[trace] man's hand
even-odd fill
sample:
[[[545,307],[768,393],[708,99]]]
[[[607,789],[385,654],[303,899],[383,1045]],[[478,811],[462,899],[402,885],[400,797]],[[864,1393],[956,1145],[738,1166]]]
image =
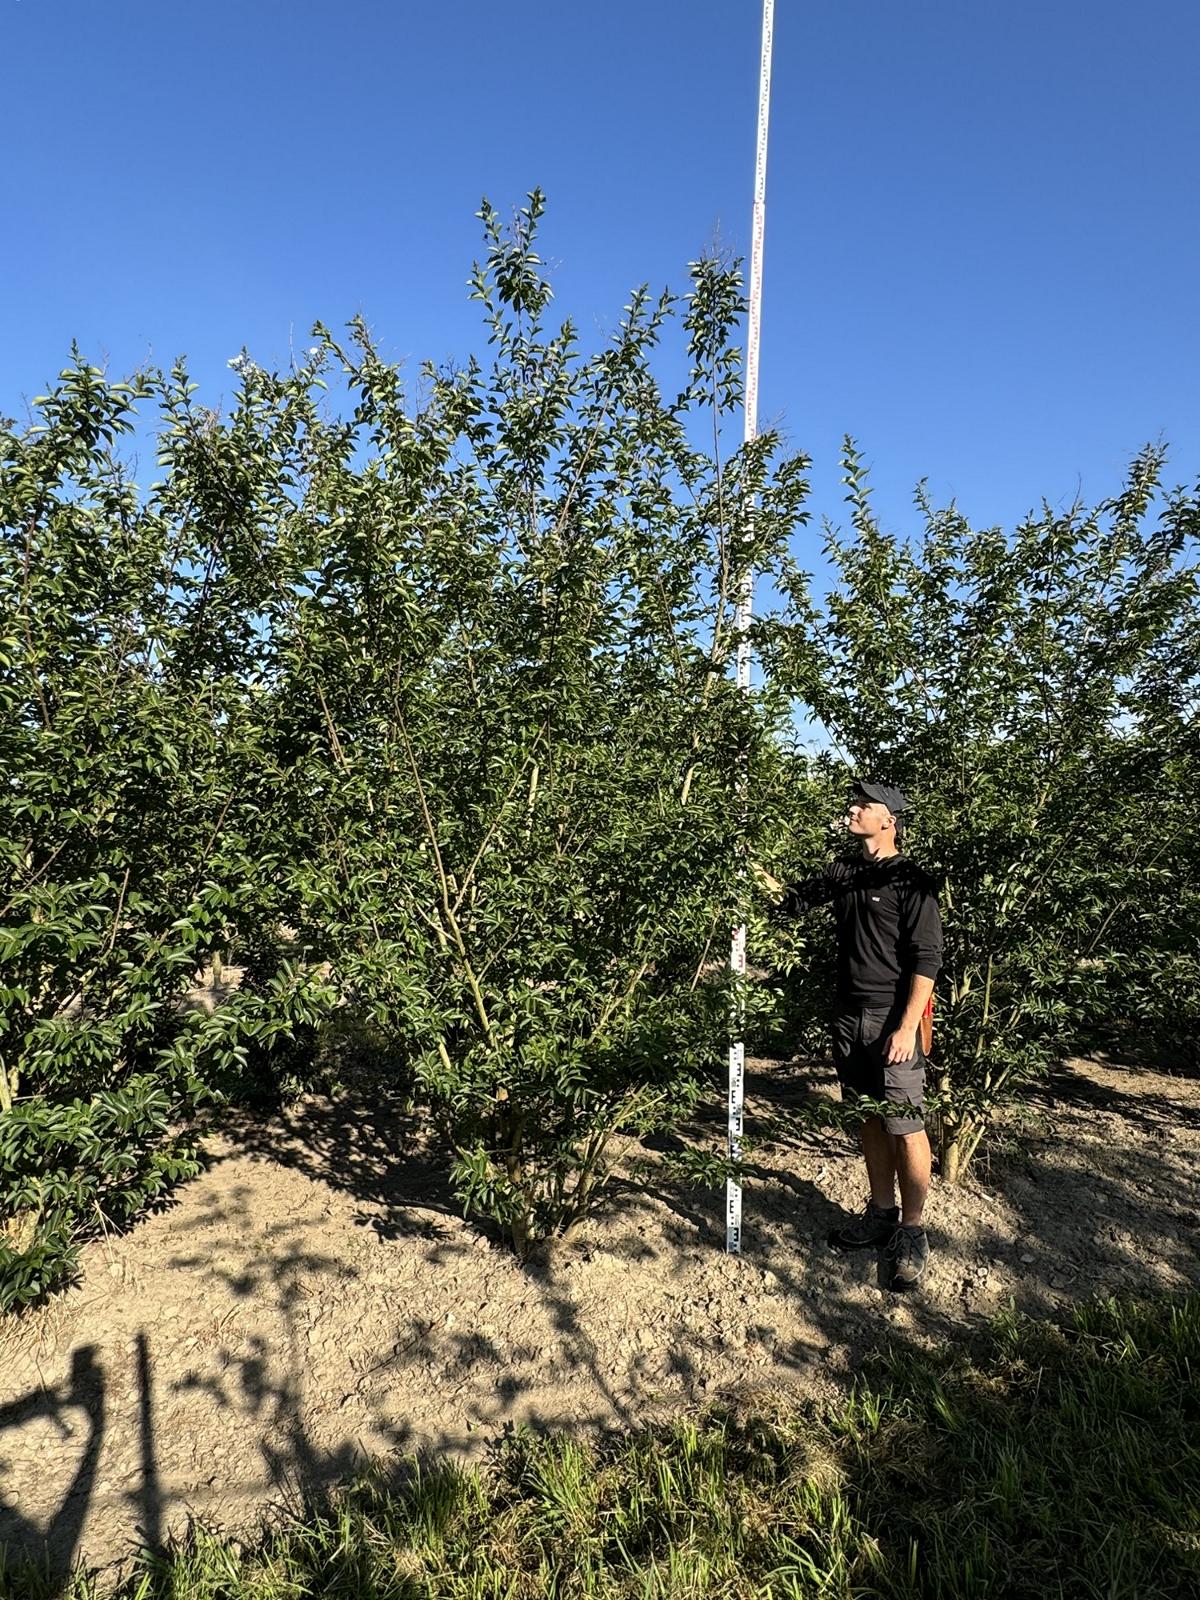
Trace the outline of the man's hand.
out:
[[[758,862],[750,862],[751,870],[758,885],[777,900],[783,894],[783,884],[771,875]]]
[[[917,1035],[917,1024],[909,1027],[902,1024],[889,1036],[884,1059],[889,1064],[898,1064],[907,1062],[913,1059],[917,1053],[916,1039]]]

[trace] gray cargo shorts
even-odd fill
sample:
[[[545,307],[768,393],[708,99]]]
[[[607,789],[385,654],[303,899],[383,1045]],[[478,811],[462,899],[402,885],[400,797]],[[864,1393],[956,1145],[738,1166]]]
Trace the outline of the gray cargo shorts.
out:
[[[925,1064],[918,1031],[915,1054],[909,1060],[894,1064],[885,1062],[886,1042],[899,1023],[903,1007],[838,1010],[832,1018],[833,1058],[845,1103],[861,1097],[896,1103],[897,1115],[884,1117],[884,1126],[890,1134],[910,1134],[924,1128],[923,1107]]]

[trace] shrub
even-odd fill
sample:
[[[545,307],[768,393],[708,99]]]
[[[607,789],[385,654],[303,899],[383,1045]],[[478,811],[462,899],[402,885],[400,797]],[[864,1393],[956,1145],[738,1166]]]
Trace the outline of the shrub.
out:
[[[727,998],[700,974],[727,945],[738,839],[740,773],[765,747],[765,716],[737,692],[727,671],[740,573],[782,545],[801,510],[803,461],[781,460],[772,435],[726,459],[692,440],[699,417],[712,441],[740,403],[738,355],[731,341],[742,308],[737,274],[711,261],[697,262],[683,316],[690,372],[680,394],[663,398],[651,362],[676,307],[636,292],[608,349],[584,360],[571,327],[544,329],[550,293],[534,247],[542,200],[535,194],[508,232],[485,206],[486,260],[472,278],[496,356],[490,368],[423,372],[424,395],[413,404],[361,325],[344,344],[323,329],[310,366],[282,380],[247,368],[238,407],[208,459],[236,463],[238,432],[273,441],[277,480],[297,486],[287,508],[265,509],[252,562],[258,580],[264,749],[289,799],[297,846],[286,879],[302,942],[406,1058],[454,1153],[454,1178],[466,1207],[501,1224],[519,1251],[578,1220],[603,1185],[608,1144],[619,1130],[644,1130],[678,1116],[723,1050]],[[349,422],[332,424],[316,404],[318,374],[334,368],[347,380]],[[752,526],[744,512],[751,492],[761,500]]]
[[[140,498],[117,454],[118,441],[131,430],[134,402],[169,395],[153,376],[118,385],[77,359],[37,407],[38,423],[24,433],[0,433],[0,766],[0,1116],[0,1306],[27,1303],[70,1268],[74,1239],[92,1227],[121,1222],[196,1166],[194,1142],[185,1129],[214,1075],[243,1059],[247,1034],[275,1026],[249,995],[211,1020],[189,1015],[182,1001],[208,957],[261,917],[263,857],[251,841],[256,809],[243,786],[254,761],[235,701],[224,699],[222,678],[197,672],[195,642],[214,637],[203,593],[189,591],[190,527],[157,492]],[[282,1014],[316,1003],[299,976],[278,988]]]
[[[290,1037],[337,1001],[365,1017],[391,1071],[412,1074],[450,1143],[463,1203],[503,1226],[519,1251],[581,1217],[602,1186],[611,1137],[675,1117],[723,1051],[727,995],[700,977],[728,943],[745,770],[767,750],[768,711],[737,693],[727,669],[738,586],[747,567],[776,557],[802,510],[804,460],[782,458],[774,435],[723,456],[723,428],[740,406],[738,273],[713,261],[696,262],[682,316],[688,371],[679,394],[663,396],[652,365],[677,304],[636,292],[609,347],[584,359],[569,325],[545,330],[550,291],[534,247],[542,199],[536,193],[508,231],[485,205],[486,259],[472,279],[496,356],[489,368],[424,369],[414,400],[360,323],[341,342],[323,327],[303,363],[279,375],[236,357],[239,389],[225,417],[200,405],[183,366],[120,386],[78,361],[43,403],[37,429],[5,435],[3,630],[15,669],[6,689],[4,855],[11,875],[4,927],[3,1106],[13,1117],[6,1192],[40,1220],[139,1203],[192,1156],[172,1133],[211,1084],[236,1076],[249,1048]],[[36,1151],[69,1110],[82,1152],[95,1119],[126,1118],[118,1167],[59,1195]],[[159,406],[161,482],[139,494],[116,450],[136,399]],[[198,1030],[179,1002],[206,961],[233,953],[247,965],[242,990]]]
[[[1163,452],[1149,449],[1134,461],[1122,493],[1093,510],[1041,508],[1012,533],[972,529],[957,508],[938,510],[919,492],[924,529],[915,541],[888,537],[876,524],[859,455],[848,443],[844,463],[853,530],[828,533],[826,548],[837,579],[820,600],[793,562],[784,565],[785,616],[760,630],[777,683],[810,708],[833,748],[824,765],[902,785],[916,802],[914,852],[940,878],[947,958],[938,986],[935,1069],[943,1173],[952,1181],[966,1169],[996,1107],[1071,1044],[1104,1003],[1114,964],[1132,963],[1163,978],[1169,938],[1188,939],[1178,914],[1196,880],[1188,796],[1197,791],[1197,539],[1200,503],[1193,493],[1160,491]],[[1187,948],[1172,970],[1186,981]]]

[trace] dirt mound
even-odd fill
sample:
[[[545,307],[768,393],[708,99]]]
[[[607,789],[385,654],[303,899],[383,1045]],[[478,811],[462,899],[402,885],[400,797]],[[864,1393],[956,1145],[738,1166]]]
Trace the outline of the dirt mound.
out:
[[[1200,1083],[1095,1063],[1069,1062],[1018,1125],[1010,1117],[972,1181],[955,1191],[935,1188],[928,1218],[934,1249],[925,1293],[901,1302],[882,1293],[876,1255],[837,1256],[823,1242],[839,1214],[862,1204],[861,1166],[848,1137],[807,1132],[795,1113],[805,1096],[832,1090],[825,1068],[751,1062],[747,1099],[765,1136],[748,1163],[745,1255],[725,1257],[721,1198],[625,1176],[609,1210],[576,1244],[525,1270],[461,1219],[400,1110],[311,1098],[271,1121],[233,1120],[210,1146],[210,1166],[163,1212],[85,1251],[82,1282],[42,1312],[0,1327],[0,1543],[49,1552],[60,1572],[77,1556],[104,1565],[182,1529],[190,1516],[229,1527],[253,1526],[272,1504],[343,1478],[362,1458],[417,1449],[469,1455],[512,1424],[593,1429],[636,1424],[725,1393],[787,1388],[825,1395],[846,1382],[867,1351],[892,1332],[918,1342],[958,1338],[1010,1300],[1032,1312],[1110,1291],[1170,1292],[1200,1285]]]

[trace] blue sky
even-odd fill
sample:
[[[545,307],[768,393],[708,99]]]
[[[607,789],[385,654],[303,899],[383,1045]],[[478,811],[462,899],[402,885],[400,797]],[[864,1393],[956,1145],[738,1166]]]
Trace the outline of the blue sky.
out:
[[[484,343],[464,281],[480,241],[474,212],[483,193],[505,212],[537,184],[549,195],[543,252],[555,263],[559,311],[577,318],[585,342],[604,337],[633,283],[686,285],[686,262],[714,241],[749,248],[760,0],[606,0],[606,4],[279,0],[0,0],[0,351],[0,409],[17,415],[60,366],[72,338],[116,371],[186,353],[209,404],[233,386],[226,360],[245,344],[261,364],[284,362],[318,316],[334,325],[362,311],[392,356],[458,358]],[[979,521],[1012,521],[1038,500],[1098,499],[1116,488],[1125,461],[1147,440],[1166,438],[1178,481],[1200,474],[1199,105],[1200,9],[1193,0],[1010,0],[1003,6],[975,0],[777,0],[760,413],[815,457],[815,505],[840,515],[837,450],[843,432],[855,433],[873,470],[883,521],[903,529],[918,477]]]

